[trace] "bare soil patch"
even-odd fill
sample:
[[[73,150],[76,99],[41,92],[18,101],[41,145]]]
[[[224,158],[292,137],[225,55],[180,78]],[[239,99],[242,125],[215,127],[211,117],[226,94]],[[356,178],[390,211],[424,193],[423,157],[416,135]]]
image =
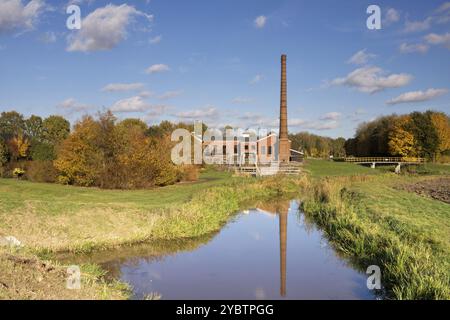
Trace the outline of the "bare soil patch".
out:
[[[127,299],[127,294],[123,288],[115,287],[111,284],[104,281],[95,276],[83,273],[82,276],[82,287],[78,290],[71,290],[66,288],[66,282],[67,276],[66,267],[49,261],[43,261],[33,256],[19,256],[0,252],[0,294],[0,300],[21,299],[54,300],[69,299],[82,300],[105,299]]]
[[[420,195],[432,197],[434,199],[445,202],[450,204],[450,177],[440,177],[442,178],[428,179],[417,182],[413,184],[406,185],[402,185],[400,188],[407,191],[414,192]]]

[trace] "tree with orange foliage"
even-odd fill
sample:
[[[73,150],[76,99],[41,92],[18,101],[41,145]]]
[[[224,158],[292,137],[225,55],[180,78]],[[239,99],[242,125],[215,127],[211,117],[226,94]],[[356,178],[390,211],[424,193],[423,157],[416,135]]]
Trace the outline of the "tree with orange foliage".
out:
[[[438,152],[442,153],[450,149],[450,119],[445,113],[441,112],[433,112],[431,115],[431,120],[437,132],[439,141]]]
[[[8,143],[11,154],[11,158],[15,160],[17,160],[23,158],[27,158],[30,145],[28,139],[21,133],[11,139]]]
[[[100,163],[102,163],[102,154],[95,144],[95,140],[98,136],[99,132],[99,125],[91,116],[86,116],[79,122],[75,124],[74,131],[67,139],[62,142],[58,153],[57,158],[54,162],[55,168],[60,171],[59,182],[66,184],[73,184],[83,186],[90,186],[95,185],[100,173]]]
[[[414,148],[415,142],[413,134],[407,130],[407,128],[411,120],[409,116],[405,115],[406,116],[400,116],[394,119],[393,127],[388,136],[388,145],[390,154],[397,156],[407,157],[410,156],[415,156]]]
[[[103,188],[124,188],[129,189],[171,184],[179,179],[180,173],[178,169],[172,162],[170,158],[172,143],[168,137],[156,138],[146,136],[146,126],[137,121],[128,121],[116,124],[116,119],[109,111],[99,115],[98,121],[88,116],[74,126],[74,130],[62,144],[59,150],[55,166],[60,172],[60,182],[85,186],[97,186]]]

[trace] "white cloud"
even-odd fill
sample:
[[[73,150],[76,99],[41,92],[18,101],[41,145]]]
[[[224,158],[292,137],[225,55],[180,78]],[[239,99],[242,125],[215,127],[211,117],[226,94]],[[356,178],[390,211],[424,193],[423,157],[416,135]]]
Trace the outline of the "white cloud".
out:
[[[425,20],[421,21],[406,21],[405,23],[404,32],[408,33],[415,32],[425,31],[431,27],[432,18],[431,17],[427,17]]]
[[[57,38],[56,33],[52,32],[53,31],[50,31],[46,32],[39,37],[39,41],[40,41],[47,44],[56,42],[57,40]]]
[[[87,111],[93,108],[92,106],[85,104],[80,103],[78,102],[73,98],[69,98],[56,105],[59,107],[65,109],[70,112],[82,112]]]
[[[149,74],[158,73],[168,71],[170,70],[169,66],[165,64],[155,64],[146,69],[146,73]]]
[[[429,47],[428,45],[420,43],[414,44],[412,44],[402,43],[399,47],[400,52],[405,53],[412,53],[414,52],[425,53],[428,51]]]
[[[200,109],[193,110],[187,111],[182,111],[174,114],[175,117],[186,119],[192,119],[201,120],[205,118],[214,118],[218,116],[218,109],[213,106],[207,106],[207,107]]]
[[[259,16],[254,20],[254,24],[256,28],[263,28],[265,25],[267,21],[267,17],[263,15],[260,16]]]
[[[167,107],[162,105],[153,105],[145,101],[144,97],[140,96],[135,96],[120,100],[113,104],[109,109],[113,112],[137,112],[152,111],[161,114],[165,111]]]
[[[331,112],[327,113],[320,118],[320,120],[337,120],[341,118],[341,113],[337,112]]]
[[[435,11],[437,14],[435,17],[436,22],[441,24],[448,23],[450,20],[450,2],[445,2]]]
[[[369,53],[366,52],[366,48],[355,53],[347,62],[347,63],[351,64],[362,65],[360,64],[365,64],[367,63],[369,59],[373,58],[377,55]]]
[[[431,88],[425,91],[413,91],[404,93],[395,98],[391,99],[385,103],[392,105],[401,103],[405,103],[420,102],[430,100],[439,96],[446,94],[448,91],[447,89],[437,89]]]
[[[304,127],[307,129],[318,130],[320,131],[325,130],[329,130],[334,129],[339,127],[340,125],[338,121],[332,120],[333,121],[321,122],[315,122],[307,124]]]
[[[159,36],[156,36],[150,39],[149,42],[151,44],[155,44],[160,43],[162,39],[162,35],[157,35]]]
[[[299,118],[288,118],[288,126],[306,130],[308,129],[313,130],[328,130],[336,128],[340,126],[337,115],[331,115],[331,117],[336,119],[331,119],[331,118],[324,121],[315,121],[307,120]],[[234,117],[243,122],[242,125],[248,127],[270,128],[277,129],[279,126],[279,120],[272,117],[263,116],[260,114],[250,113],[248,112],[240,116]]]
[[[113,48],[126,38],[127,34],[126,28],[135,16],[143,16],[150,21],[153,19],[153,15],[149,15],[137,10],[132,6],[125,4],[118,6],[110,4],[97,9],[88,15],[82,21],[82,28],[76,33],[68,37],[68,44],[67,51],[80,51],[84,52],[104,50],[109,50]]]
[[[2,0],[0,3],[0,33],[5,32],[14,31],[18,29],[23,29],[28,30],[33,29],[38,19],[41,14],[46,8],[46,3],[42,0],[31,0],[25,6],[22,2],[22,0]]]
[[[359,91],[372,94],[388,88],[398,88],[407,85],[413,78],[411,75],[403,73],[399,74],[391,74],[383,77],[384,72],[381,68],[368,66],[356,69],[343,78],[337,78],[332,80],[331,84],[336,85],[343,85],[355,88]]]
[[[264,77],[263,75],[259,74],[256,75],[251,79],[249,83],[251,84],[255,84],[261,81]]]
[[[244,97],[236,97],[232,99],[232,103],[235,104],[245,104],[250,103],[254,100],[253,99]]]
[[[96,1],[94,0],[69,0],[67,6],[70,5],[74,4],[77,5],[87,4],[90,5],[94,3]]]
[[[153,96],[153,92],[146,90],[142,90],[144,91],[141,91],[138,95],[143,98],[148,98],[152,96]]]
[[[107,92],[119,92],[130,91],[141,90],[145,87],[143,83],[111,83],[102,88],[102,91]]]
[[[234,117],[244,122],[246,126],[259,126],[276,127],[277,125],[277,121],[273,119],[267,118],[260,115],[262,114],[258,114],[250,112],[247,112],[242,115],[236,116]]]
[[[435,45],[443,45],[449,49],[450,51],[450,33],[443,34],[441,35],[433,33],[432,33],[425,36],[425,40],[430,44]]]
[[[444,12],[450,10],[450,2],[446,2],[442,4],[442,5],[435,11],[439,13]]]
[[[385,25],[389,25],[398,21],[399,21],[400,17],[400,13],[395,9],[393,8],[389,8],[386,12],[384,23]]]
[[[165,92],[159,96],[157,97],[162,100],[166,100],[172,98],[174,98],[181,95],[184,92],[181,90],[178,90],[174,91],[169,91]]]

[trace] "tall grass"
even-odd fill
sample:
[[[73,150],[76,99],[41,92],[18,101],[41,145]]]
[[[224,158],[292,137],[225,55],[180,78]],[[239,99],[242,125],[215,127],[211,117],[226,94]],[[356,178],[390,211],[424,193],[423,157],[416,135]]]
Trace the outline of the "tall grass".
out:
[[[395,217],[375,210],[368,204],[368,199],[355,188],[350,188],[354,184],[376,185],[380,183],[377,177],[354,177],[343,177],[327,178],[320,180],[310,180],[302,189],[305,196],[302,205],[305,214],[319,224],[336,248],[348,256],[364,271],[370,265],[379,265],[382,273],[382,282],[385,289],[387,298],[404,299],[450,299],[450,280],[448,248],[441,247],[419,228],[413,228],[405,223],[397,221]]]
[[[263,179],[249,178],[232,178],[224,179],[219,182],[209,181],[147,191],[109,191],[80,188],[28,183],[20,183],[0,180],[0,190],[6,190],[5,198],[0,198],[0,235],[14,235],[28,248],[36,250],[42,254],[46,252],[80,251],[84,252],[138,243],[158,239],[171,239],[196,237],[219,229],[245,204],[298,191],[295,179],[286,177],[272,177]]]
[[[272,177],[263,179],[245,179],[237,180],[229,184],[209,189],[197,194],[188,202],[182,205],[178,208],[174,208],[160,212],[159,216],[163,218],[155,227],[150,238],[157,239],[171,239],[187,237],[197,237],[218,230],[243,206],[247,204],[262,200],[267,200],[276,197],[285,196],[297,193],[299,183],[296,179],[287,177]]]

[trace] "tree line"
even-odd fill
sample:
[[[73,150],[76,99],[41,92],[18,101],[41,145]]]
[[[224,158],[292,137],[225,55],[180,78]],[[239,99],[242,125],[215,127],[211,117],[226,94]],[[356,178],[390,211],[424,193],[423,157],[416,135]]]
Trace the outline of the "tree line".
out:
[[[348,156],[390,156],[413,157],[422,157],[434,161],[439,160],[448,162],[450,154],[450,119],[448,115],[442,112],[427,111],[425,112],[413,112],[409,114],[401,115],[394,114],[380,117],[372,121],[366,123],[362,123],[357,129],[354,138],[348,139],[345,143],[345,151]]]
[[[301,133],[290,134],[289,138],[291,141],[291,148],[298,151],[302,151],[306,157],[314,157],[327,158],[330,156],[337,157],[341,157],[345,156],[345,150],[344,145],[346,141],[345,138],[341,137],[334,139],[329,137],[325,137],[313,134],[306,132],[299,132]]]
[[[74,125],[72,131],[69,121],[62,116],[54,115],[44,118],[34,115],[27,118],[15,111],[0,113],[0,176],[4,177],[23,176],[31,181],[44,182],[55,182],[83,186],[95,186],[103,188],[124,188],[128,189],[167,185],[182,180],[196,180],[198,176],[198,168],[194,166],[177,167],[171,162],[170,155],[173,144],[170,140],[171,133],[178,128],[183,128],[193,132],[193,124],[164,122],[150,126],[138,119],[131,118],[120,121],[109,111],[94,116],[85,116]],[[400,115],[395,114],[381,117],[359,125],[353,138],[347,140],[341,137],[335,139],[304,132],[289,135],[293,149],[301,151],[308,157],[382,156],[423,157],[448,163],[450,159],[450,117],[443,112],[427,111]],[[208,127],[204,124],[203,131]]]
[[[43,119],[38,116],[33,115],[26,119],[19,113],[13,111],[0,113],[0,175],[4,177],[22,176],[29,180],[39,182],[54,182],[82,186],[94,186],[102,188],[119,188],[128,189],[167,185],[182,180],[195,180],[198,176],[198,168],[191,166],[179,167],[174,165],[169,157],[173,143],[169,140],[171,132],[178,127],[193,129],[187,124],[164,121],[157,125],[150,126],[138,119],[127,119],[120,121],[109,111],[94,116],[85,116],[75,124],[72,131],[69,121],[60,116],[53,116]]]

